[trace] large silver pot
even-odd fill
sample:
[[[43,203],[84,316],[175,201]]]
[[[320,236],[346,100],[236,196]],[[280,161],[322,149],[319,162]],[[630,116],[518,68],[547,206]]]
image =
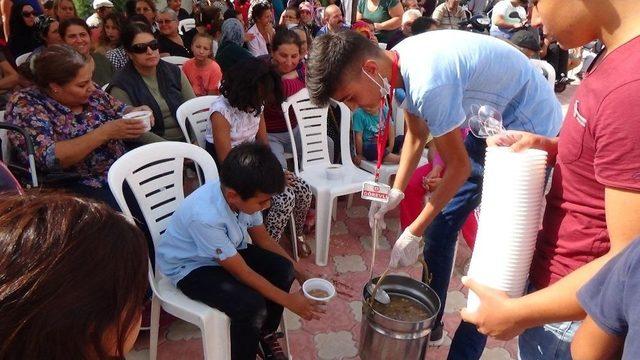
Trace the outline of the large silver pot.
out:
[[[429,336],[434,325],[435,318],[441,306],[439,298],[433,289],[424,283],[405,276],[389,275],[384,278],[380,288],[391,294],[397,294],[406,296],[425,305],[429,312],[428,318],[417,322],[410,322],[394,320],[379,313],[370,307],[368,300],[370,296],[367,290],[368,282],[365,286],[363,292],[363,312],[359,348],[359,355],[362,360],[380,360],[401,359],[405,360],[424,359],[426,354]],[[379,278],[374,278],[369,282],[377,283]]]

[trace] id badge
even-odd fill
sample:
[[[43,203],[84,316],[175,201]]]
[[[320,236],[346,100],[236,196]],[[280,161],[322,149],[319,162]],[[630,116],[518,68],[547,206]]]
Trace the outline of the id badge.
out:
[[[361,196],[363,199],[380,202],[386,203],[389,199],[389,195],[391,188],[389,185],[378,183],[374,181],[365,181],[362,187]]]

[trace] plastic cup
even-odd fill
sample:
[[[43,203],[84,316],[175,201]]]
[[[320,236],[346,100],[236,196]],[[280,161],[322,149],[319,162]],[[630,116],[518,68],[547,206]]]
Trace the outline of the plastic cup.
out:
[[[123,116],[123,119],[135,119],[143,122],[145,126],[145,131],[147,131],[151,130],[151,117],[152,113],[153,112],[149,111],[144,110],[146,111],[136,111],[128,113]]]
[[[332,283],[324,279],[318,278],[313,278],[305,281],[302,287],[304,295],[309,299],[316,301],[327,302],[335,296],[336,292],[335,288]],[[315,291],[321,291],[325,292],[328,296],[318,296],[312,293]]]

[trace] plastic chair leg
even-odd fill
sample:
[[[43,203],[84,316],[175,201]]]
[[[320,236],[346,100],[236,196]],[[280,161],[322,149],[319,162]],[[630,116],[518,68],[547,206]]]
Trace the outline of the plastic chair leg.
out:
[[[231,351],[230,328],[228,317],[216,314],[201,320],[202,322],[200,328],[202,332],[202,338],[204,350],[204,360],[231,360]]]
[[[154,294],[152,298],[151,308],[150,323],[150,344],[149,348],[150,360],[155,360],[157,357],[158,340],[159,332],[159,320],[161,308],[159,298]]]
[[[298,262],[299,260],[297,241],[297,233],[294,216],[292,214],[289,221],[290,223],[291,238],[293,257],[294,261]]]
[[[328,261],[329,243],[330,229],[333,200],[327,192],[323,193],[319,192],[317,195],[316,208],[316,264],[319,266],[326,266]]]
[[[287,328],[286,327],[286,322],[285,317],[288,310],[284,309],[283,316],[281,320],[280,327],[284,335],[284,343],[286,351],[286,354],[288,359],[292,359],[290,351],[290,346]]]

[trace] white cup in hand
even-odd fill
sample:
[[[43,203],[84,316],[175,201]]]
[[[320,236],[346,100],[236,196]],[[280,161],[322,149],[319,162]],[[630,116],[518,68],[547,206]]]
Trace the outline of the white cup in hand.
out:
[[[133,119],[138,120],[144,123],[145,128],[145,132],[151,130],[151,118],[152,112],[150,111],[133,111],[129,113],[128,113],[123,116],[123,119]]]

